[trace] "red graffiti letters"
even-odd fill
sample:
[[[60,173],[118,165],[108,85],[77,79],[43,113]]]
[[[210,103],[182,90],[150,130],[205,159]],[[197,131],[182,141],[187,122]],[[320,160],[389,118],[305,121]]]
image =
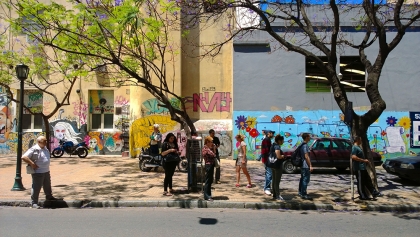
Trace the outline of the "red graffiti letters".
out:
[[[201,112],[214,112],[214,108],[216,107],[216,112],[220,112],[225,111],[229,112],[230,110],[230,106],[232,99],[230,95],[230,92],[215,92],[210,100],[209,92],[205,92],[203,93],[198,93],[200,94],[195,93],[193,96],[193,112],[197,112],[200,107]]]

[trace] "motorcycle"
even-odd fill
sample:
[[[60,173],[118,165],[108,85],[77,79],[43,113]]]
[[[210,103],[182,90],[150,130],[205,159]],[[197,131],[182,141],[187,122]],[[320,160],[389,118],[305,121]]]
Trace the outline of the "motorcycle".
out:
[[[88,149],[86,143],[84,142],[79,143],[75,145],[72,141],[67,141],[63,139],[60,139],[59,144],[59,146],[55,148],[52,152],[52,156],[56,158],[61,157],[64,153],[65,152],[70,155],[77,155],[81,158],[85,158],[88,154]]]
[[[145,149],[142,148],[142,151],[138,159],[139,159],[139,166],[140,170],[144,172],[149,172],[154,167],[156,171],[161,165],[162,167],[163,157],[159,154],[151,154],[149,148]],[[181,159],[178,164],[177,166],[179,171],[181,172],[185,172],[187,171],[188,163],[186,158],[185,157],[181,157]]]

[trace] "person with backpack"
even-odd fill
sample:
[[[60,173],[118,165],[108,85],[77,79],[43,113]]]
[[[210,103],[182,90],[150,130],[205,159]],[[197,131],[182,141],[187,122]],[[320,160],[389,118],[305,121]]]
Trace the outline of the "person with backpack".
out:
[[[284,137],[280,135],[277,135],[274,140],[275,140],[270,149],[270,153],[268,163],[267,161],[267,166],[271,168],[272,174],[272,188],[273,200],[281,201],[285,200],[281,197],[280,192],[280,185],[282,174],[283,169],[282,168],[284,157],[283,153],[281,149],[281,146],[284,142]]]
[[[311,139],[310,134],[308,133],[303,133],[302,135],[303,143],[300,147],[300,158],[302,159],[301,176],[299,183],[299,187],[298,194],[302,199],[308,200],[312,200],[312,198],[307,195],[307,187],[310,181],[310,177],[311,173],[313,170],[310,159],[309,148],[308,143]]]
[[[267,195],[271,195],[271,185],[272,175],[271,168],[267,167],[268,156],[269,156],[271,145],[271,140],[274,135],[275,132],[271,130],[267,130],[266,132],[265,130],[266,136],[262,142],[261,150],[262,162],[264,164],[265,168],[265,178],[264,193]]]

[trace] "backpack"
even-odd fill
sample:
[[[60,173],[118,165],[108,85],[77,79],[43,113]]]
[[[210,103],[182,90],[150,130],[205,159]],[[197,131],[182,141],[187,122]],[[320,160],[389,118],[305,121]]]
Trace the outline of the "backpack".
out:
[[[301,167],[303,164],[303,160],[301,156],[301,149],[304,143],[301,143],[293,153],[292,152],[291,158],[291,162],[294,166]]]

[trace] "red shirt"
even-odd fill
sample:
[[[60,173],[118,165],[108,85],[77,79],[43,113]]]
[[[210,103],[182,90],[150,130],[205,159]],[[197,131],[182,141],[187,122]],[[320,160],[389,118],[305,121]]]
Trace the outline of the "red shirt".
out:
[[[262,144],[261,152],[262,158],[262,163],[264,163],[265,164],[269,156],[269,154],[271,146],[271,138],[267,137],[263,139]]]
[[[205,161],[205,164],[208,165],[213,165],[214,163],[214,159],[216,156],[212,150],[206,146],[204,145],[202,150],[202,154]]]

